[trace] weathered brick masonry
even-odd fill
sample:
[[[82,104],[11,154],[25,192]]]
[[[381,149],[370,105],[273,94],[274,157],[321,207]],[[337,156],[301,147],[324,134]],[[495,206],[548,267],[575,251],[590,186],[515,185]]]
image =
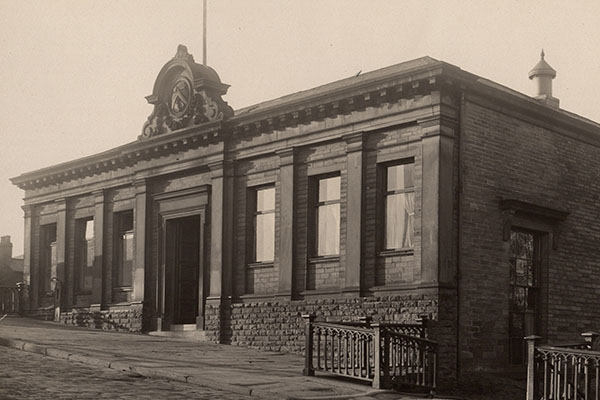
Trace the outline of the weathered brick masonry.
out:
[[[304,347],[304,312],[325,320],[352,320],[369,315],[374,321],[415,322],[422,314],[430,318],[429,337],[440,344],[440,376],[453,380],[464,371],[514,369],[509,363],[510,272],[511,250],[507,236],[513,227],[540,235],[539,334],[551,340],[571,339],[600,322],[593,309],[598,302],[595,268],[599,266],[600,202],[600,125],[501,87],[447,64],[426,57],[235,111],[221,99],[227,89],[214,70],[196,63],[182,46],[162,69],[148,101],[155,107],[138,140],[100,154],[25,174],[12,180],[25,190],[25,278],[29,283],[29,313],[52,317],[55,303],[48,281],[53,275],[62,282],[60,322],[104,329],[169,332],[190,329],[203,330],[210,341],[302,354]],[[317,183],[339,175],[339,218],[336,223],[339,245],[331,254],[317,254]],[[258,260],[253,257],[257,238],[255,192],[262,187],[274,188],[273,259]],[[386,195],[403,195],[402,211],[411,240],[403,247],[386,248]],[[76,239],[77,220],[94,220],[93,261],[85,271],[78,255],[83,251]],[[387,190],[387,169],[401,165],[411,172],[403,187]],[[133,216],[133,227],[126,241],[118,221],[123,212]],[[81,290],[76,283],[82,272],[90,273],[91,289]]]
[[[573,341],[584,331],[597,328],[600,324],[600,316],[597,312],[599,278],[596,272],[599,265],[600,247],[597,242],[600,237],[600,183],[597,178],[600,170],[600,146],[563,129],[520,113],[508,113],[484,100],[476,97],[466,102],[464,123],[462,161],[463,190],[461,206],[461,258],[460,307],[462,360],[465,368],[482,368],[501,369],[507,361],[508,302],[508,242],[502,241],[503,218],[499,205],[500,198],[514,198],[548,207],[568,210],[569,216],[562,226],[556,249],[549,249],[541,283],[546,293],[543,306],[547,308],[542,318],[542,330],[538,334],[551,341]]]

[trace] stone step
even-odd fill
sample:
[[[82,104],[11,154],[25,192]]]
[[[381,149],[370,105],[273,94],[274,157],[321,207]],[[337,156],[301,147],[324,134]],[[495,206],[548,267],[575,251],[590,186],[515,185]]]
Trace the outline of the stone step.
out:
[[[190,341],[206,341],[206,335],[205,331],[201,330],[172,330],[168,331],[153,331],[148,333],[149,335],[154,336],[166,337],[182,339]]]

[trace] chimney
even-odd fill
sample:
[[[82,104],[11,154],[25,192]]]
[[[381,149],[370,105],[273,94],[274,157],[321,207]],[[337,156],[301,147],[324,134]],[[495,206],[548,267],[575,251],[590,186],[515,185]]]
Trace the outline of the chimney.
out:
[[[13,245],[10,240],[10,236],[2,236],[0,239],[0,266],[7,266],[10,262],[12,258],[12,251]]]
[[[544,59],[545,55],[542,48],[541,55],[541,59],[533,68],[529,73],[529,78],[535,81],[537,88],[537,93],[535,97],[541,103],[554,108],[559,108],[559,99],[552,96],[552,81],[556,76],[556,72]]]

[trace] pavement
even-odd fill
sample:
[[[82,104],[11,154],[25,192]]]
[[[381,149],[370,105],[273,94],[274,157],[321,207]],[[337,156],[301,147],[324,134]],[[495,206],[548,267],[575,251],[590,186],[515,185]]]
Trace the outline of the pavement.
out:
[[[74,363],[81,363],[100,368],[107,368],[127,374],[138,374],[143,377],[188,383],[240,395],[263,399],[294,399],[298,400],[331,399],[373,399],[382,400],[423,398],[385,390],[375,390],[365,384],[352,382],[338,377],[322,374],[312,377],[302,376],[304,359],[300,356],[290,354],[262,351],[235,346],[192,341],[140,334],[112,332],[75,327],[57,323],[17,317],[7,317],[0,321],[0,345],[63,360]]]

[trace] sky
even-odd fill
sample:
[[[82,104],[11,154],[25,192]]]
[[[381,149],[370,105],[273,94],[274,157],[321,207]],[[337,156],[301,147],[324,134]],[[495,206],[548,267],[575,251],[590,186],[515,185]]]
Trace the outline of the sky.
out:
[[[526,73],[537,63],[542,47],[548,61],[557,71],[553,92],[564,109],[600,122],[600,110],[596,97],[600,91],[600,1],[590,0],[571,2],[551,0],[511,0],[429,1],[395,0],[208,0],[207,61],[231,87],[224,99],[236,109],[351,76],[428,55],[532,96],[534,88]],[[175,54],[178,44],[185,44],[198,62],[202,60],[202,0],[0,0],[0,128],[0,235],[10,235],[14,244],[13,255],[23,254],[23,191],[12,185],[8,179],[30,171],[106,150],[135,140],[152,109],[144,97],[150,94],[158,72]]]

